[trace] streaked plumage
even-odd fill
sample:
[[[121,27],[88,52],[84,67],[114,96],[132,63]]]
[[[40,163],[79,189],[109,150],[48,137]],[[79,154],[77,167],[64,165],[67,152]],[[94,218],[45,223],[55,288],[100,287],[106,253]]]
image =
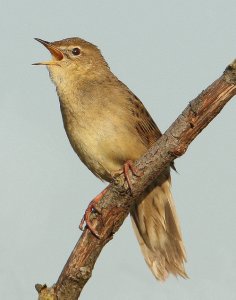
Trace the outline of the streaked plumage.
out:
[[[74,150],[87,167],[98,177],[109,182],[113,179],[112,174],[121,168],[127,160],[135,160],[145,153],[150,146],[162,135],[160,131],[140,100],[111,72],[106,62],[97,47],[79,38],[72,38],[50,43],[40,41],[51,51],[53,58],[53,63],[47,62],[48,67],[52,81],[55,83],[60,101],[61,110],[65,129],[70,142]],[[170,167],[149,187],[144,200],[136,204],[131,213],[133,226],[146,262],[157,279],[165,280],[170,272],[187,278],[184,267],[186,257],[180,227],[170,189]],[[80,54],[74,58],[72,51],[75,47],[80,49]]]

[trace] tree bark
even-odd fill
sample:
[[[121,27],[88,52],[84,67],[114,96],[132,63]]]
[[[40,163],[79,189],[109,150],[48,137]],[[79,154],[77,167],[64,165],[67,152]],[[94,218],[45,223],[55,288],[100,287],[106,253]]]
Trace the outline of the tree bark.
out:
[[[82,234],[63,269],[56,284],[49,288],[45,285],[36,284],[40,300],[49,300],[53,299],[64,300],[74,300],[78,299],[85,284],[91,276],[94,265],[102,249],[107,242],[111,240],[114,233],[119,229],[135,201],[141,200],[145,190],[166,167],[178,157],[184,154],[190,144],[196,137],[211,121],[220,112],[224,106],[236,93],[236,60],[228,66],[221,77],[214,82],[196,98],[190,102],[185,109],[157,142],[149,150],[145,155],[135,162],[135,166],[139,169],[142,174],[140,177],[132,176],[132,193],[130,193],[124,180],[124,176],[120,175],[115,182],[109,185],[107,192],[98,204],[99,213],[93,213],[91,217],[94,227],[99,232],[101,239],[97,238],[86,228]]]

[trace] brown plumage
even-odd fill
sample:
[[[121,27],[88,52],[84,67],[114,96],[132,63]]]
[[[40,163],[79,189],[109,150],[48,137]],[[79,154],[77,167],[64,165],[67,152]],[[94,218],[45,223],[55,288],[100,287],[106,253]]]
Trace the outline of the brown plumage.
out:
[[[60,102],[64,125],[69,140],[74,150],[90,170],[98,177],[109,182],[113,180],[112,174],[121,168],[127,160],[135,160],[145,153],[150,146],[162,135],[160,131],[140,100],[111,72],[106,62],[97,47],[79,38],[72,38],[50,43],[37,39],[52,53],[52,61],[40,63],[48,66],[50,76],[56,87]],[[148,189],[144,198],[141,202],[136,204],[131,213],[133,226],[146,262],[157,279],[165,280],[169,273],[187,278],[184,268],[186,257],[180,228],[174,204],[170,190],[170,168],[167,168]]]

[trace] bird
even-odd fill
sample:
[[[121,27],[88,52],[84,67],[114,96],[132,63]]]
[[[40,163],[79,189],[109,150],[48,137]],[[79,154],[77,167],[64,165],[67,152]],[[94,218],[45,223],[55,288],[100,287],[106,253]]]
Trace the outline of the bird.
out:
[[[108,182],[113,182],[115,172],[123,169],[130,170],[137,175],[137,171],[131,163],[139,158],[163,135],[142,102],[127,86],[114,75],[98,47],[91,43],[79,37],[73,37],[51,42],[36,38],[34,38],[48,49],[51,55],[51,60],[34,64],[47,66],[50,77],[55,86],[59,101],[65,130],[72,147],[81,160],[96,177]],[[154,275],[158,280],[163,281],[171,274],[185,278],[188,278],[185,268],[186,254],[179,221],[171,191],[170,165],[168,166],[148,188],[142,201],[135,203],[130,212],[133,228],[145,260]],[[94,201],[98,201],[106,191],[105,189]],[[95,206],[91,205],[90,209]]]

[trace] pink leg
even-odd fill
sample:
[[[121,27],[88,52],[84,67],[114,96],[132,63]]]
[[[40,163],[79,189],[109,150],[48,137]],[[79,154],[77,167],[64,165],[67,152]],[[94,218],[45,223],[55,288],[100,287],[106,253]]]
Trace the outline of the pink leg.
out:
[[[94,229],[93,225],[90,220],[90,216],[93,211],[97,211],[96,206],[96,205],[106,193],[108,189],[109,188],[105,188],[102,192],[97,195],[89,204],[80,223],[79,227],[82,231],[83,229],[83,224],[86,223],[86,225],[95,236],[99,238],[100,236],[98,232]],[[113,176],[119,175],[123,173],[128,184],[129,189],[132,191],[132,185],[129,173],[129,169],[131,171],[133,175],[137,176],[141,176],[142,175],[138,169],[134,167],[133,162],[132,160],[129,160],[124,163],[122,170],[119,170],[115,172],[113,172]]]
[[[79,227],[82,231],[83,229],[83,225],[85,221],[86,225],[95,236],[99,238],[99,233],[94,229],[92,224],[90,220],[90,216],[93,211],[97,211],[96,206],[96,205],[106,193],[107,192],[107,188],[105,188],[102,192],[97,195],[89,204],[80,223]]]
[[[131,180],[129,174],[129,170],[131,171],[133,175],[138,176],[138,177],[142,175],[141,174],[139,170],[133,165],[133,161],[132,160],[128,160],[124,163],[123,168],[123,172],[126,180],[131,191],[132,191],[132,185]]]

